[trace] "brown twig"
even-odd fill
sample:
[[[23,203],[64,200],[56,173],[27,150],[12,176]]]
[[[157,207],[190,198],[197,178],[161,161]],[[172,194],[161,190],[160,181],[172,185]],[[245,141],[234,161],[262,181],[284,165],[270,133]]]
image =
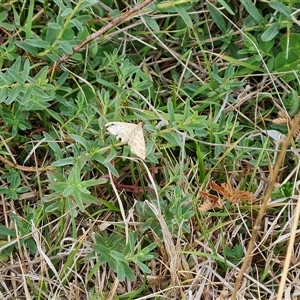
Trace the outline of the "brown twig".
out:
[[[8,160],[2,156],[0,156],[0,161],[1,161],[5,164],[9,165],[11,167],[22,171],[31,172],[37,172],[54,170],[54,168],[53,166],[39,167],[41,168],[35,167],[30,167],[19,165]]]
[[[237,295],[240,285],[242,279],[246,271],[252,260],[252,256],[255,243],[263,216],[265,215],[266,208],[274,188],[276,181],[277,176],[284,160],[285,155],[288,148],[296,130],[297,130],[298,126],[300,122],[300,113],[298,113],[293,124],[289,133],[286,139],[282,144],[282,148],[279,154],[278,158],[271,176],[270,182],[264,198],[258,215],[253,228],[252,237],[249,243],[247,251],[245,255],[245,259],[243,263],[239,273],[237,277],[231,299],[237,299]]]
[[[62,56],[60,60],[56,62],[52,68],[49,71],[50,74],[53,70],[53,68],[55,69],[59,68],[60,65],[67,60],[74,54],[84,47],[86,45],[92,41],[98,38],[112,28],[126,21],[129,17],[133,17],[136,14],[142,9],[150,4],[156,0],[147,0],[137,5],[131,9],[124,13],[119,17],[113,20],[109,23],[96,32],[87,37],[86,39],[79,44],[73,48],[73,52],[72,54],[68,54],[68,53]]]

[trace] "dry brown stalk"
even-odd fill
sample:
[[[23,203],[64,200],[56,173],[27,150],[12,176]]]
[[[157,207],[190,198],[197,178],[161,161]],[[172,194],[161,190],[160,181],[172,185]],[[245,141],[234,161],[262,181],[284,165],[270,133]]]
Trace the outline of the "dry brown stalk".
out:
[[[153,0],[148,0],[136,5],[136,6],[124,13],[119,17],[115,19],[114,19],[109,23],[102,27],[101,29],[94,33],[89,36],[79,44],[73,48],[73,52],[72,54],[68,54],[68,53],[62,56],[60,60],[55,63],[53,67],[49,69],[49,73],[53,72],[54,69],[58,69],[61,64],[66,61],[73,55],[80,50],[86,45],[98,38],[114,27],[119,25],[135,15],[139,12],[145,7],[155,1]]]
[[[22,171],[31,172],[37,172],[50,171],[56,169],[52,166],[40,167],[31,167],[19,165],[10,161],[2,156],[0,156],[0,161],[1,161],[5,164],[10,166],[11,167]]]
[[[237,277],[231,299],[238,299],[237,296],[241,281],[246,271],[252,260],[252,254],[255,244],[262,219],[265,214],[266,208],[270,198],[275,186],[277,176],[281,167],[286,153],[292,139],[299,125],[300,121],[300,113],[298,113],[294,120],[290,131],[287,137],[282,144],[282,148],[280,152],[272,173],[269,185],[264,198],[253,228],[252,237],[249,243],[247,251],[245,255],[245,258],[239,273]]]

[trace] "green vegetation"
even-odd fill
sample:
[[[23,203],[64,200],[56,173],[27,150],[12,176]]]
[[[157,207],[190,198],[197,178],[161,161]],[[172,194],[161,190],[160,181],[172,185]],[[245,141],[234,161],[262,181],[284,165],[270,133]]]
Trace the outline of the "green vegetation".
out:
[[[0,180],[0,194],[2,202],[0,232],[1,275],[0,298],[5,299],[227,299],[238,290],[239,299],[282,299],[282,288],[287,300],[299,296],[299,233],[294,223],[298,224],[299,144],[300,129],[297,115],[299,110],[300,40],[300,3],[296,1],[194,1],[180,0],[139,2],[84,0],[68,1],[0,1],[0,115],[1,119]],[[133,154],[132,147],[144,143],[134,131],[122,142],[104,127],[108,122],[121,122],[135,124],[143,123],[146,151],[145,161]],[[283,162],[277,160],[281,149],[287,149]],[[239,272],[245,260],[245,273]],[[254,226],[256,220],[260,221],[260,227]],[[235,280],[240,273],[241,282]]]

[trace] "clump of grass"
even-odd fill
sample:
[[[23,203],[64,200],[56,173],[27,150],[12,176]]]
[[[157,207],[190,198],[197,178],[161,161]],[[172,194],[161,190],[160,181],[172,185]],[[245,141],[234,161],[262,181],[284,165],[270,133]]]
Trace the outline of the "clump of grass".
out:
[[[1,179],[2,215],[0,231],[1,272],[6,275],[0,286],[1,299],[21,298],[36,299],[224,299],[239,297],[243,299],[281,299],[284,287],[286,298],[298,297],[298,252],[297,214],[298,155],[297,150],[299,101],[298,96],[299,37],[297,31],[298,7],[275,2],[257,4],[244,0],[238,5],[223,1],[216,5],[209,2],[163,2],[150,0],[139,3],[108,3],[90,0],[73,2],[19,2],[0,3],[0,53]],[[130,146],[119,141],[107,131],[105,126],[108,122],[143,123],[146,151],[144,160],[131,153]]]

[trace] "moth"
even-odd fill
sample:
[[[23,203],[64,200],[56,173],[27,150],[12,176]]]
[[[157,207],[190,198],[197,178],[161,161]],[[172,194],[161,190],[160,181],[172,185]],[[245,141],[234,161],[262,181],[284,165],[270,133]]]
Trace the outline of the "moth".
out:
[[[144,160],[146,157],[146,148],[144,135],[143,130],[143,124],[141,121],[139,124],[135,124],[123,122],[110,122],[105,125],[105,126],[108,131],[109,132],[113,135],[117,136],[116,137],[121,139],[121,141],[127,143],[130,149],[130,151],[138,157]]]

